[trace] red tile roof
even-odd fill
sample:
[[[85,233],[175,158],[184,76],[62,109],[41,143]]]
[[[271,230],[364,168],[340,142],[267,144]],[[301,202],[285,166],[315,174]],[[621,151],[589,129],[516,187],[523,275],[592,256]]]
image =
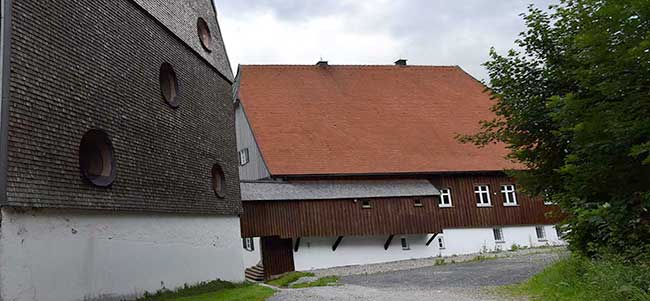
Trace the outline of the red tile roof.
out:
[[[375,174],[448,172],[493,171],[519,167],[503,157],[508,153],[503,144],[488,145],[482,149],[470,144],[461,144],[454,138],[458,134],[475,133],[479,128],[478,121],[495,117],[489,109],[493,102],[484,90],[484,86],[458,67],[452,66],[347,66],[331,65],[326,67],[285,65],[242,65],[240,69],[239,98],[243,105],[264,158],[272,175]]]

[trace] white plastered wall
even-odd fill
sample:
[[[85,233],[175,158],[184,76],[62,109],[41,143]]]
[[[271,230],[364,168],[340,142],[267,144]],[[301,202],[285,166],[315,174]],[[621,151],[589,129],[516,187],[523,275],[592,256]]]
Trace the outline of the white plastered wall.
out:
[[[125,213],[105,211],[43,209],[26,211],[2,208],[0,250],[0,290],[3,300],[118,300],[122,297],[132,297],[140,295],[145,291],[155,291],[163,287],[172,288],[201,281],[220,279],[237,282],[243,281],[242,247],[238,216],[181,215],[146,213]]]
[[[537,238],[535,226],[518,226],[502,227],[503,237],[503,242],[497,243],[494,238],[493,228],[468,228],[446,229],[443,230],[445,241],[445,249],[441,252],[443,256],[447,256],[476,253],[484,251],[493,251],[497,249],[504,250],[509,250],[514,245],[530,247],[561,245],[566,243],[558,237],[553,225],[544,225],[546,240],[540,240]]]
[[[386,262],[409,259],[431,257],[439,255],[436,242],[433,242],[428,246],[425,245],[431,234],[424,234],[420,235],[405,235],[409,244],[409,250],[403,250],[401,244],[401,235],[395,235],[387,251],[383,248],[388,236],[345,236],[340,243],[335,251],[332,251],[332,246],[337,238],[335,237],[305,237],[301,238],[300,245],[298,252],[294,252],[294,262],[296,270],[307,270],[339,266],[365,264]]]
[[[400,235],[395,235],[387,251],[383,248],[388,236],[345,236],[335,251],[331,249],[337,237],[302,237],[298,252],[294,252],[294,262],[296,270],[307,270],[340,266],[378,263],[402,260],[440,256],[449,256],[478,253],[486,251],[493,251],[497,248],[508,251],[515,243],[519,246],[534,247],[560,245],[566,243],[558,237],[553,225],[544,225],[546,240],[537,240],[535,226],[520,226],[502,227],[504,241],[500,243],[495,242],[492,228],[474,228],[446,229],[426,247],[426,243],[433,234],[411,235],[405,235],[409,244],[409,250],[403,250],[401,246]],[[439,248],[438,238],[443,238],[443,249]]]
[[[243,255],[244,267],[246,268],[257,265],[261,260],[260,245],[260,241],[259,237],[255,237],[253,242],[254,244],[254,250],[250,251],[243,248],[243,243],[242,245]]]

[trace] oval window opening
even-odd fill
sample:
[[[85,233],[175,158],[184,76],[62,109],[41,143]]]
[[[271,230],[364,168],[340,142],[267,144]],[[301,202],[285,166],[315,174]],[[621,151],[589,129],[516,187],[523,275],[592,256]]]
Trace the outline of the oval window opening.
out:
[[[160,68],[160,77],[159,75],[161,93],[164,100],[173,108],[177,108],[178,106],[177,93],[178,89],[177,78],[172,66],[168,63],[163,63]]]
[[[217,196],[221,198],[225,197],[224,190],[225,181],[225,177],[222,168],[217,164],[215,164],[212,168],[212,188],[214,192]]]
[[[211,47],[212,37],[207,22],[202,18],[198,18],[197,23],[197,29],[199,38],[203,48],[207,51],[209,52],[211,51]]]
[[[80,169],[82,176],[95,186],[106,187],[112,184],[116,175],[116,171],[112,144],[107,134],[101,130],[94,129],[87,132],[83,135],[80,145],[79,154]]]

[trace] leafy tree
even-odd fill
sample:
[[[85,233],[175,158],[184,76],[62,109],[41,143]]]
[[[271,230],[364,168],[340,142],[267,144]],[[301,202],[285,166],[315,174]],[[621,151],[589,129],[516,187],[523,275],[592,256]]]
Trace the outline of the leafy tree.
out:
[[[527,169],[513,172],[525,189],[533,195],[544,196],[559,204],[569,217],[565,225],[571,247],[576,251],[592,256],[610,252],[621,254],[632,261],[650,252],[650,0],[561,0],[560,4],[542,10],[531,5],[523,16],[527,28],[515,42],[517,48],[503,55],[490,51],[491,58],[486,64],[490,77],[489,88],[497,102],[492,108],[497,118],[481,122],[482,130],[478,133],[459,137],[461,141],[483,145],[502,141],[509,147],[511,159],[522,163]]]

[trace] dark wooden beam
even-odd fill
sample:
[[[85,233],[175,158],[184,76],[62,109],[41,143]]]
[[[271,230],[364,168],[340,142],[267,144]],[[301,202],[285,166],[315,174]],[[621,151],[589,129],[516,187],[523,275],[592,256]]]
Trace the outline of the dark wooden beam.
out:
[[[426,243],[425,246],[429,246],[432,241],[433,241],[435,237],[437,237],[438,234],[434,234]]]
[[[294,248],[294,252],[297,252],[299,248],[300,244],[300,237],[298,237],[295,242]]]
[[[339,245],[343,237],[344,236],[338,236],[338,237],[333,246],[332,247],[332,251],[335,251]]]
[[[387,250],[388,250],[389,247],[392,240],[394,236],[395,235],[390,235],[384,245],[384,249]]]

